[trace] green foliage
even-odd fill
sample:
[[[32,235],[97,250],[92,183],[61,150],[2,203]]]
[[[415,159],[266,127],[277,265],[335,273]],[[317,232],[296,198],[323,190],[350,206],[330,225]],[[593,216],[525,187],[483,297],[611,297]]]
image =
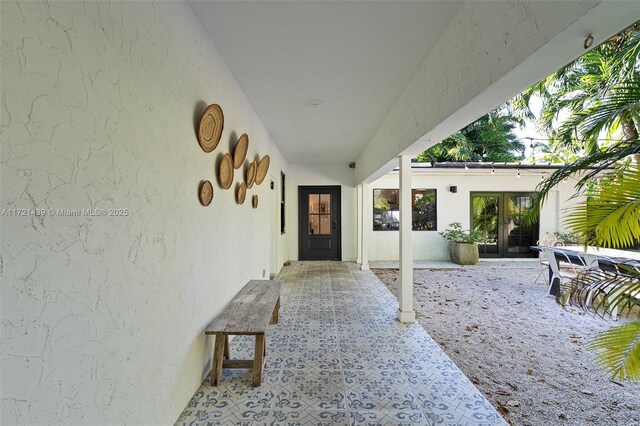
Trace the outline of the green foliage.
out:
[[[640,159],[640,144],[638,130],[640,123],[640,22],[587,53],[530,88],[510,103],[511,108],[523,117],[534,118],[528,104],[534,95],[542,99],[543,105],[537,126],[551,137],[547,157],[554,158],[576,156],[572,161],[552,174],[539,185],[536,207],[540,207],[552,189],[567,178],[576,176],[576,195],[587,195],[586,201],[580,203],[569,216],[568,223],[573,231],[585,236],[587,244],[611,247],[622,247],[636,244],[640,239],[640,173],[638,165],[631,158]],[[638,312],[640,289],[640,271],[629,269],[620,274],[611,274],[596,270],[588,270],[574,279],[559,300],[563,304],[570,303],[598,313],[602,311],[606,314]],[[637,320],[599,334],[589,346],[597,352],[599,362],[616,377],[622,380],[640,380],[640,321]],[[533,208],[528,219],[537,215],[538,208]]]
[[[462,226],[460,222],[456,222],[449,224],[449,227],[444,231],[439,233],[444,239],[450,242],[479,243],[483,237],[479,231],[475,230],[466,231],[462,229]]]
[[[608,144],[600,138],[611,140],[638,140],[638,130],[640,107],[640,23],[637,23],[623,32],[591,50],[566,66],[537,83],[508,103],[515,116],[536,120],[537,128],[549,136],[549,151],[541,158],[545,161],[554,161],[560,159],[571,161],[571,157],[595,153]],[[540,98],[543,103],[540,117],[535,117],[529,106],[532,98]]]
[[[619,248],[631,247],[640,241],[640,167],[635,164],[625,170],[608,174],[608,179],[600,178],[600,185],[587,193],[588,197],[573,208],[566,221],[574,232],[588,236],[587,243],[596,246]]]
[[[565,233],[559,232],[554,232],[553,235],[555,236],[556,240],[566,245],[573,244],[584,244],[586,236],[578,233],[572,232]]]
[[[633,321],[621,326],[613,327],[606,331],[599,334],[589,345],[590,349],[597,351],[597,358],[600,364],[615,377],[619,377],[621,381],[627,380],[636,381],[640,381],[640,321]]]
[[[493,162],[509,162],[523,160],[524,146],[513,133],[514,129],[522,124],[522,120],[510,114],[506,106],[502,106],[497,109],[485,115],[417,156],[419,162],[478,162],[482,161]]]
[[[389,210],[390,208],[389,200],[385,197],[379,192],[374,191],[374,209],[379,210]]]
[[[570,282],[569,286],[558,300],[563,305],[570,304],[601,315],[611,315],[615,312],[619,315],[636,318],[635,320],[618,327],[614,327],[597,335],[588,347],[596,352],[598,361],[614,378],[618,377],[621,381],[628,380],[640,380],[640,322],[638,318],[640,314],[640,271],[630,268],[623,268],[623,274],[608,273],[598,270],[590,269],[580,274]]]

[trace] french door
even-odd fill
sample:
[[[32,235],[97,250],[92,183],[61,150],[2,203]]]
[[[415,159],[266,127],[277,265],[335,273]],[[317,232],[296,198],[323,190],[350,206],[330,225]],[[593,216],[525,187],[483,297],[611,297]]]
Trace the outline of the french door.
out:
[[[341,260],[341,213],[340,200],[341,192],[339,186],[299,186],[299,260]]]
[[[471,192],[471,228],[482,233],[484,241],[479,244],[480,257],[490,258],[511,257],[537,257],[537,253],[530,250],[530,246],[535,245],[538,239],[539,229],[538,222],[528,223],[524,218],[525,214],[533,208],[533,200],[536,194],[532,193],[490,192]]]

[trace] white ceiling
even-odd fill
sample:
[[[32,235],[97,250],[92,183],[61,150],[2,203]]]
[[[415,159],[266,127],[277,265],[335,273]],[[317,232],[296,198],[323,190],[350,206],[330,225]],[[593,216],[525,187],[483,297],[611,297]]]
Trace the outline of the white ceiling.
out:
[[[282,152],[291,163],[344,163],[356,160],[437,39],[461,6],[458,1],[314,2],[309,1],[291,2],[251,1],[208,2],[191,0],[189,3]],[[311,99],[321,99],[325,103],[314,107],[306,104]]]

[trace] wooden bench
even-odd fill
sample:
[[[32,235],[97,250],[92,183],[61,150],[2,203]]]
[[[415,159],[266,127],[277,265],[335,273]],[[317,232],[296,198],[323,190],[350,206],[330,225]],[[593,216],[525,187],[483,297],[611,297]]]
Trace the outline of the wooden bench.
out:
[[[215,343],[211,381],[213,385],[218,386],[223,368],[253,368],[253,387],[261,386],[263,364],[266,358],[266,331],[269,323],[278,324],[281,282],[268,280],[252,280],[239,292],[229,304],[205,330],[205,335],[215,335]],[[255,354],[253,360],[230,360],[229,342],[228,335],[255,335]]]

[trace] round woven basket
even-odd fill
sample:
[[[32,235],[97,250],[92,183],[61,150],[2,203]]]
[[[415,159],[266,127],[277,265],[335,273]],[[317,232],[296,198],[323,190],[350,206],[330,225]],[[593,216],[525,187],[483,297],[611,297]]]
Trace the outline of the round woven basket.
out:
[[[269,155],[265,155],[259,162],[257,167],[257,171],[255,181],[256,184],[259,185],[263,182],[267,174],[269,167],[270,163],[270,159]]]
[[[253,161],[249,166],[246,173],[245,177],[245,181],[247,185],[247,188],[251,188],[255,182],[256,175],[257,169],[257,165],[256,161]]]
[[[233,165],[234,169],[238,169],[241,167],[245,160],[248,148],[249,142],[248,135],[245,133],[241,135],[234,148],[233,159]]]
[[[224,125],[224,116],[221,107],[215,103],[206,108],[201,117],[198,130],[198,140],[199,144],[203,150],[208,153],[213,151],[219,143],[222,133]]]
[[[220,186],[224,189],[228,189],[232,186],[234,172],[232,159],[230,154],[226,153],[222,158],[219,165],[218,170],[218,175]]]
[[[245,183],[243,181],[238,187],[236,193],[236,199],[237,203],[241,205],[244,203],[246,196],[246,192],[247,188]]]
[[[204,180],[206,181],[201,182],[199,189],[199,200],[203,206],[208,206],[211,202],[213,198],[213,186],[209,180]]]

